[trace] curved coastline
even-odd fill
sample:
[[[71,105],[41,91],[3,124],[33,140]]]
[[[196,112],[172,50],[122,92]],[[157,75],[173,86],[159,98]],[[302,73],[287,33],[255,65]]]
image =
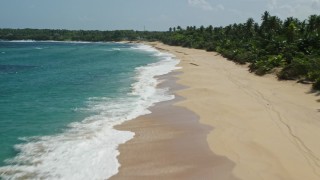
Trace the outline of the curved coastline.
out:
[[[141,116],[131,121],[124,122],[123,124],[116,126],[116,129],[124,131],[130,131],[135,133],[134,138],[119,146],[120,153],[118,159],[121,165],[118,174],[114,175],[110,179],[175,179],[219,179],[234,180],[236,179],[232,173],[234,165],[228,158],[214,154],[210,149],[206,140],[207,135],[213,128],[207,125],[200,124],[199,118],[196,114],[184,107],[177,105],[186,99],[176,94],[176,92],[188,88],[176,83],[179,71],[166,75],[159,77],[161,82],[158,87],[170,87],[170,91],[176,95],[175,99],[155,104],[155,106],[150,108],[151,113],[146,115]]]
[[[118,173],[110,179],[120,179],[126,177],[141,179],[178,179],[195,179],[199,178],[234,179],[305,179],[316,180],[320,178],[320,145],[316,142],[320,137],[320,111],[318,94],[310,91],[311,86],[288,81],[278,81],[271,75],[260,77],[249,73],[246,66],[236,65],[216,53],[193,49],[165,45],[157,42],[142,42],[163,52],[167,52],[176,56],[180,61],[179,66],[184,67],[176,73],[172,73],[157,78],[160,83],[159,88],[165,88],[170,87],[170,94],[174,93],[177,97],[176,99],[158,103],[149,109],[153,112],[147,115],[143,115],[117,126],[116,129],[135,132],[134,138],[121,145],[119,149],[121,153],[118,157],[121,166]]]

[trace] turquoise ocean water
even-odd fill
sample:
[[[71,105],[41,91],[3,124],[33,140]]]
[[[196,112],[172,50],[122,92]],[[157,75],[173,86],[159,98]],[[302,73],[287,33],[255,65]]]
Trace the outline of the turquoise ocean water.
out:
[[[116,158],[118,154],[117,146],[133,137],[133,133],[114,130],[113,126],[134,118],[140,115],[149,113],[148,108],[158,102],[174,98],[167,89],[158,89],[156,76],[166,74],[175,69],[178,62],[169,54],[162,53],[148,46],[139,44],[101,43],[69,42],[46,42],[18,41],[12,42],[0,41],[0,177],[4,179],[17,178],[37,179],[41,178],[50,179],[104,179],[116,174],[119,164]]]

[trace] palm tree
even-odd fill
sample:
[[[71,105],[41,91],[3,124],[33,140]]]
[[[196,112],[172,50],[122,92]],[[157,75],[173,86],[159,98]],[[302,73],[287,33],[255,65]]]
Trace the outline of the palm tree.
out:
[[[253,35],[254,31],[253,27],[254,29],[254,22],[253,18],[249,18],[245,24],[245,28],[247,36],[251,37]]]

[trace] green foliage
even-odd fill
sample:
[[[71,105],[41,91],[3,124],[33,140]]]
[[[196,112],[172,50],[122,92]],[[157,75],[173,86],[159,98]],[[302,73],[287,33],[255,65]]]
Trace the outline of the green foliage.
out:
[[[320,90],[320,78],[317,78],[314,84],[313,83],[313,88],[319,90]]]
[[[67,41],[91,41],[95,42],[100,41],[124,41],[145,40],[158,40],[163,38],[160,36],[165,36],[167,32],[150,32],[127,30],[105,31],[94,31],[72,30],[63,30],[59,29],[55,30],[47,29],[0,29],[0,39],[7,40],[44,40]]]
[[[312,81],[318,82],[320,78],[320,58],[318,57],[314,58],[316,57],[310,57],[308,63],[307,62],[308,68],[307,78]]]
[[[250,18],[244,23],[229,25],[225,27],[203,27],[198,28],[194,27],[189,27],[185,30],[180,27],[180,30],[175,33],[169,33],[165,40],[160,39],[165,43],[172,45],[181,45],[185,47],[204,49],[208,51],[216,51],[228,59],[240,64],[249,63],[250,71],[259,75],[263,75],[270,72],[275,68],[280,69],[278,75],[279,79],[296,79],[294,80],[306,79],[314,82],[314,87],[319,89],[320,69],[319,61],[320,61],[320,15],[311,15],[308,20],[300,21],[296,18],[290,17],[283,21],[266,11],[261,17],[262,23],[260,25]],[[181,34],[180,41],[174,41],[176,34]]]
[[[294,58],[291,63],[287,66],[286,66],[279,72],[278,77],[279,79],[290,80],[299,79],[305,77],[307,77],[306,76],[308,72],[309,67],[308,66],[308,60],[305,58]]]

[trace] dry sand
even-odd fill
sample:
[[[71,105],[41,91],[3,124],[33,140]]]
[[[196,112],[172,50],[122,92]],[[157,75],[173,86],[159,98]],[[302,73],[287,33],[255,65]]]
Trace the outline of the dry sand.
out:
[[[181,61],[180,66],[182,66],[181,74],[177,75],[179,84],[185,85],[187,88],[175,92],[186,99],[174,103],[178,107],[183,107],[193,112],[199,117],[202,124],[212,127],[213,129],[203,128],[203,135],[196,134],[198,138],[194,139],[194,143],[205,135],[209,147],[213,153],[205,151],[204,155],[209,158],[198,157],[205,160],[193,164],[201,168],[205,171],[185,171],[184,166],[180,168],[192,179],[224,179],[233,178],[230,174],[230,168],[235,177],[245,180],[258,180],[262,179],[271,180],[320,180],[320,98],[319,93],[311,93],[309,85],[304,85],[289,81],[277,81],[275,77],[271,75],[260,77],[248,72],[248,67],[237,65],[215,53],[192,49],[164,45],[160,43],[149,43],[153,46],[176,55]],[[129,140],[126,147],[121,149],[120,162],[123,166],[120,170],[120,175],[127,166],[128,159],[134,159],[134,157],[121,158],[131,150],[131,146],[139,146],[139,144],[132,145]],[[189,135],[185,133],[180,134],[175,128],[180,128],[179,124],[169,127],[171,139],[182,136]],[[201,178],[196,178],[199,173],[209,173],[218,174],[216,178],[206,178],[213,174]],[[146,149],[142,148],[140,153],[143,154],[157,145],[150,137],[150,146]],[[134,169],[138,174],[143,171],[152,173],[154,169],[140,166],[140,170]],[[130,125],[127,129],[142,133],[135,137],[136,142],[144,132]],[[161,161],[176,155],[169,156],[159,156],[155,158]],[[188,155],[185,148],[177,148],[177,150]],[[166,115],[164,119],[176,116],[180,113]],[[215,159],[220,162],[215,166],[211,164]],[[146,118],[144,123],[150,123],[153,119]],[[222,174],[217,171],[217,167],[223,169]],[[137,159],[130,162],[131,163],[142,161]],[[152,177],[160,177],[159,172]],[[160,144],[158,148],[167,149]],[[199,142],[204,148],[206,143]],[[200,150],[191,149],[196,153]],[[199,133],[199,129],[192,132]],[[172,165],[167,163],[168,167]]]

